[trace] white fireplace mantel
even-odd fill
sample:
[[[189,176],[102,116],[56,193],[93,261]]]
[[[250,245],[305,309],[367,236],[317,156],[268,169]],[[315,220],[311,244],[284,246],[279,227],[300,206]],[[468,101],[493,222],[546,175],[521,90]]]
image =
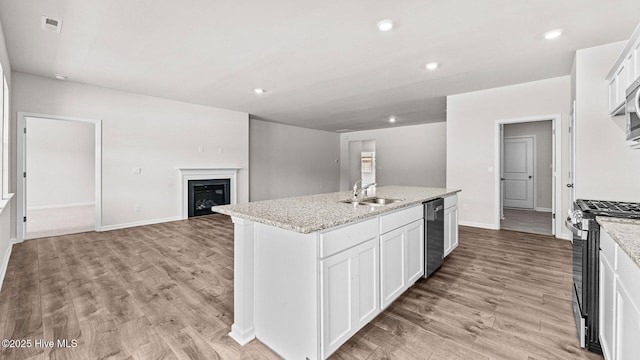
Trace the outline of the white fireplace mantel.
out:
[[[240,168],[178,168],[181,178],[182,219],[188,219],[188,180],[195,180],[224,179],[230,179],[230,204],[237,204],[237,174]]]

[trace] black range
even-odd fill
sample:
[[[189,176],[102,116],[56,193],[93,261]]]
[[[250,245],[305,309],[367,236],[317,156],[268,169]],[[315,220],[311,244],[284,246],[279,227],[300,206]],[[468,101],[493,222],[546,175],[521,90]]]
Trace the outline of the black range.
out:
[[[573,209],[565,224],[573,234],[572,244],[573,278],[574,291],[573,296],[573,308],[577,331],[581,346],[593,352],[602,353],[598,335],[599,309],[599,265],[600,227],[595,218],[599,216],[630,218],[640,219],[640,203],[612,201],[578,199],[574,204]]]

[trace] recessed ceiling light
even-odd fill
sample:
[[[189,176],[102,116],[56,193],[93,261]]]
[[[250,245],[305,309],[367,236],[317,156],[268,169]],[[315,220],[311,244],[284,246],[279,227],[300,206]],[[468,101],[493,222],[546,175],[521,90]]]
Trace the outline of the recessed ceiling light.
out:
[[[260,88],[256,88],[253,90],[255,94],[264,94],[266,91],[264,89]]]
[[[379,30],[384,32],[388,31],[392,29],[394,25],[393,21],[389,19],[385,19],[377,23],[377,26]]]
[[[54,74],[54,77],[59,80],[66,80],[67,78],[68,77],[60,74]]]
[[[435,70],[441,65],[437,62],[430,62],[425,65],[425,68],[428,70]]]
[[[544,34],[544,38],[548,40],[556,39],[562,35],[563,31],[562,29],[555,29],[550,31],[549,31]]]
[[[395,123],[396,121],[396,117],[394,116],[390,116],[388,120],[390,124],[391,123]]]

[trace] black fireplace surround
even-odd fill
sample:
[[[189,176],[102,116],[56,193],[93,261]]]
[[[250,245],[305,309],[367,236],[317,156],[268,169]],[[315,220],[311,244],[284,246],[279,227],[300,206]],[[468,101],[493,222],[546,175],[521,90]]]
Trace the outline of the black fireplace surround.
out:
[[[230,204],[230,179],[210,179],[206,180],[188,180],[188,217],[192,217],[206,215],[216,213],[211,210],[211,206]]]

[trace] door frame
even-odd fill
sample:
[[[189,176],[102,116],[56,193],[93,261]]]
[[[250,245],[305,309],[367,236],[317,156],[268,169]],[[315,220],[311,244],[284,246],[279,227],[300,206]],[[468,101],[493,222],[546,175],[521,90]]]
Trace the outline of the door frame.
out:
[[[532,164],[533,168],[532,172],[533,180],[533,192],[532,196],[533,204],[532,210],[537,210],[537,197],[536,199],[537,191],[537,170],[536,135],[534,134],[532,135],[506,136],[501,137],[503,141],[500,166],[499,172],[502,174],[501,178],[504,178],[504,141],[508,139],[517,139],[532,138],[533,163]],[[501,204],[504,209],[504,191],[503,191]]]
[[[494,229],[500,229],[501,209],[501,176],[502,172],[501,157],[501,134],[500,129],[502,125],[509,124],[533,122],[550,120],[552,124],[552,163],[553,169],[552,173],[553,177],[552,186],[552,213],[554,217],[552,223],[552,235],[557,237],[561,235],[562,223],[562,217],[558,213],[562,208],[562,178],[561,143],[562,137],[559,131],[561,123],[562,114],[548,114],[544,115],[516,118],[496,120],[494,128],[495,143],[494,150],[494,166],[496,170],[494,173],[494,212],[495,218]]]
[[[95,231],[99,232],[102,228],[101,220],[102,218],[102,196],[101,192],[102,186],[102,170],[101,162],[102,156],[101,152],[102,146],[101,142],[102,126],[101,120],[35,113],[18,111],[17,114],[17,124],[16,135],[17,139],[16,190],[17,203],[16,230],[16,242],[23,242],[26,234],[26,223],[23,219],[26,215],[26,182],[23,175],[26,170],[26,118],[34,118],[64,121],[72,121],[90,123],[94,125],[95,143],[94,157],[95,177],[94,181],[95,187]]]

